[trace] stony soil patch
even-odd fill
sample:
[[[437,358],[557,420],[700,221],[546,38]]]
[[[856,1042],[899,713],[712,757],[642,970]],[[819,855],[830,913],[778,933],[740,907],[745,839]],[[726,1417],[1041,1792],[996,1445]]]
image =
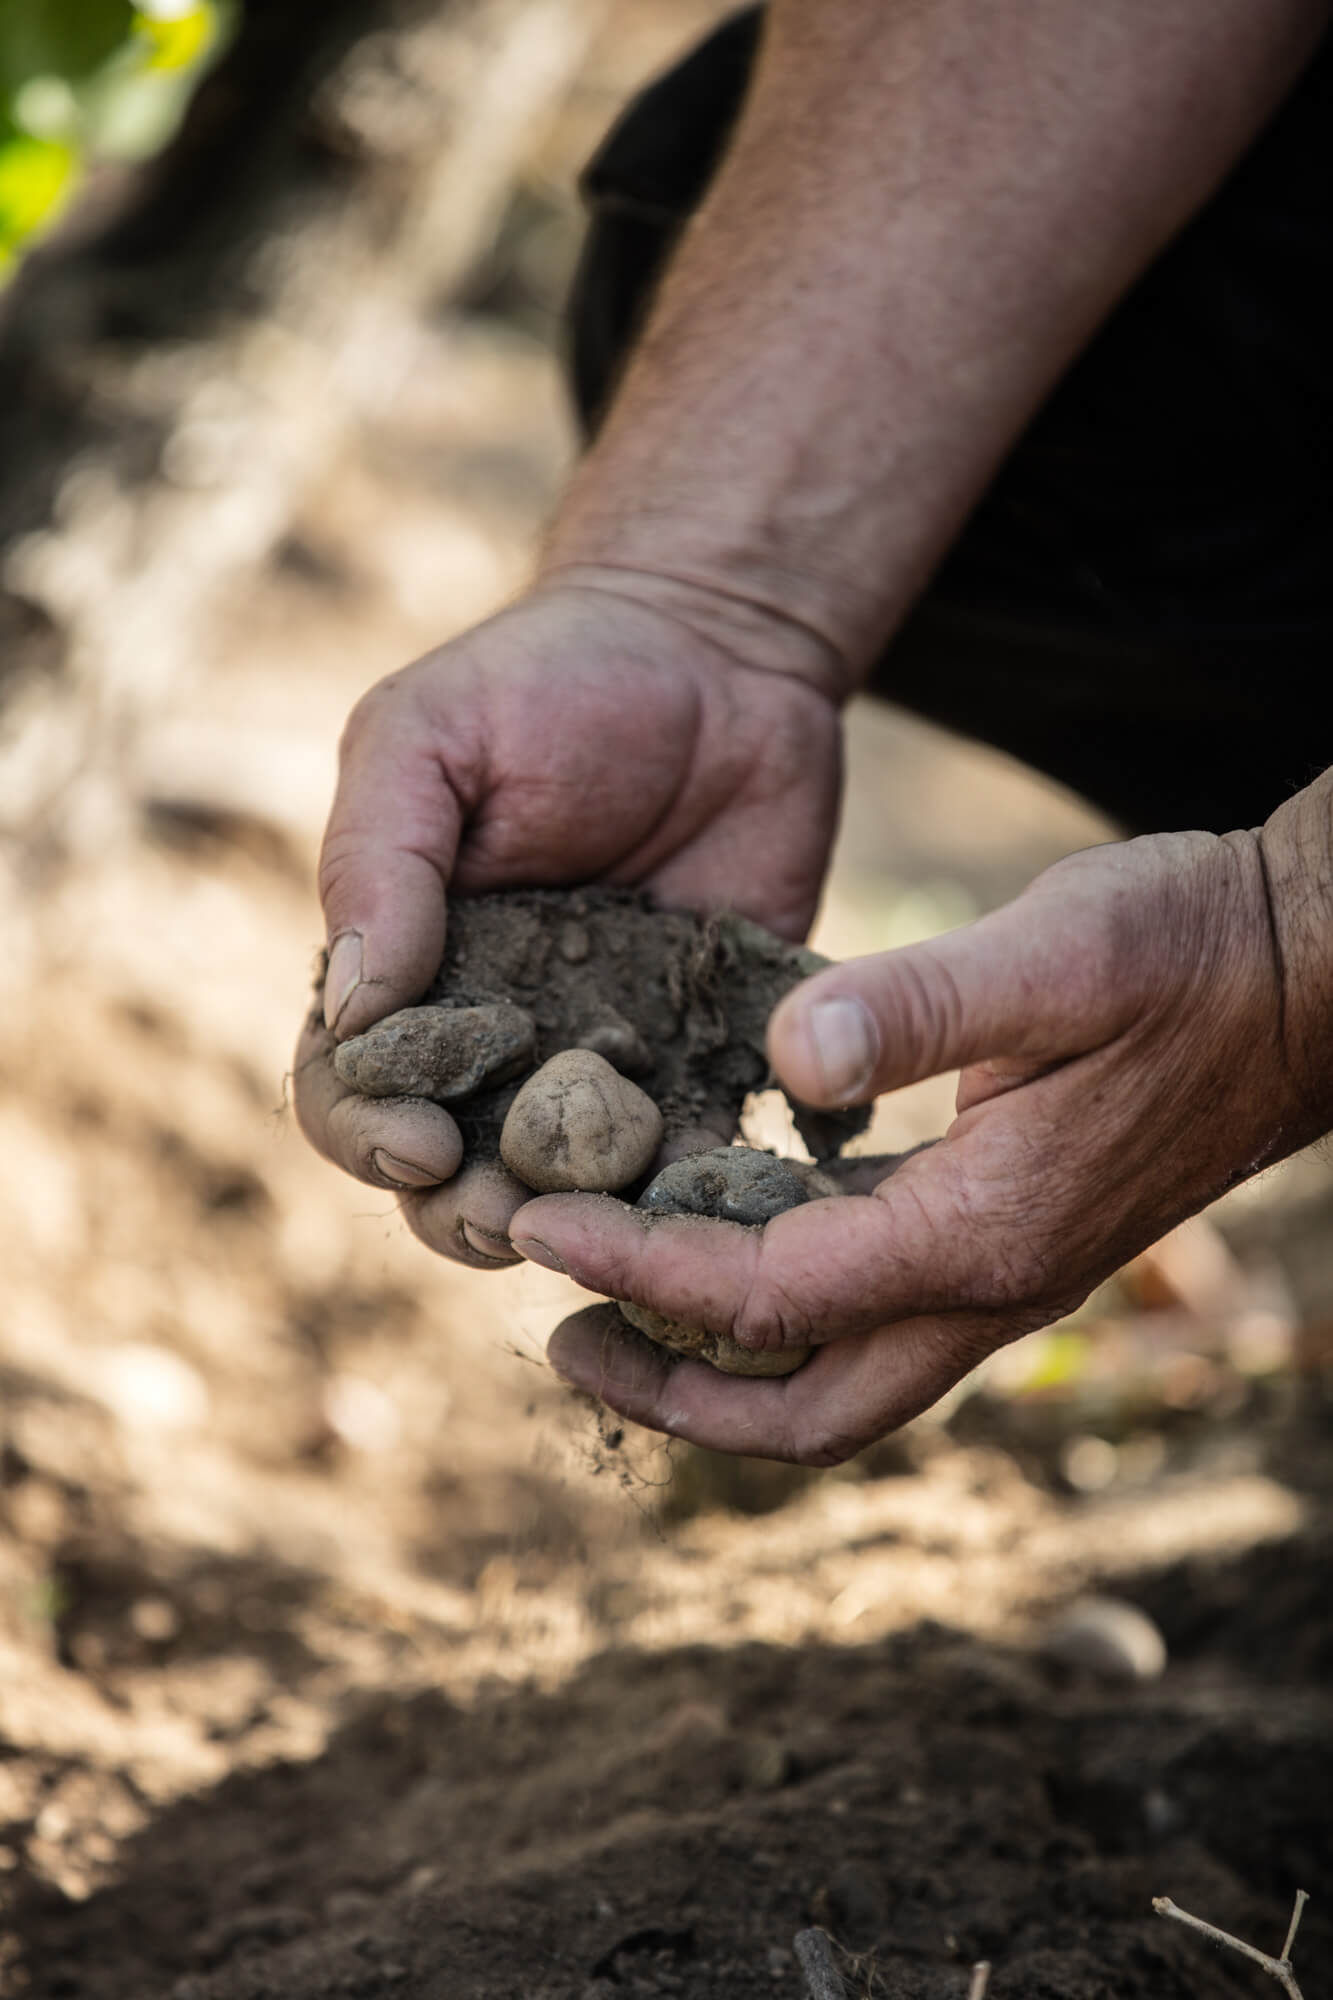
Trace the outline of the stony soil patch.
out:
[[[451,906],[445,959],[421,1005],[400,1011],[339,1047],[335,1066],[349,1086],[369,1096],[422,1095],[447,1106],[462,1130],[466,1160],[502,1158],[504,1128],[521,1090],[532,1103],[531,1076],[570,1051],[591,1053],[634,1086],[617,1122],[643,1121],[640,1094],[658,1108],[666,1141],[698,1128],[734,1129],[746,1098],[770,1080],[764,1041],[767,1018],[783,994],[826,962],[804,947],[792,946],[744,918],[661,910],[635,891],[517,891],[458,900]],[[605,1174],[580,1181],[561,1170],[567,1120],[552,1116],[542,1138],[530,1130],[521,1159],[514,1132],[507,1162],[517,1172],[526,1160],[534,1189],[552,1182],[606,1192]],[[823,1113],[793,1104],[796,1127],[817,1158],[832,1153],[867,1124],[866,1112]],[[652,1149],[632,1148],[619,1188],[643,1178]],[[566,1060],[549,1080],[565,1095],[574,1079]],[[589,1096],[608,1081],[595,1073]]]

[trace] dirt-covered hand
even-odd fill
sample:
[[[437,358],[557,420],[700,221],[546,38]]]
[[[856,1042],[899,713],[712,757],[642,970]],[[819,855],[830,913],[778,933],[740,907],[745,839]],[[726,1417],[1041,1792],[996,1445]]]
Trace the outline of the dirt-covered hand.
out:
[[[353,711],[342,742],[340,783],[323,845],[320,876],[330,949],[323,1018],[312,1014],[297,1049],[295,1099],[301,1125],[317,1149],[363,1181],[401,1193],[408,1222],[433,1249],[481,1264],[514,1262],[505,1229],[522,1195],[493,1167],[463,1164],[458,1128],[446,1108],[420,1100],[359,1098],[332,1071],[335,1046],[420,996],[442,959],[448,894],[590,882],[648,887],[667,906],[735,909],[791,940],[802,938],[813,913],[834,828],[840,773],[840,722],[821,650],[788,626],[767,635],[668,587],[644,602],[629,580],[547,585],[487,623],[375,686]]]
[[[957,1117],[942,1141],[909,1157],[870,1193],[807,1203],[754,1230],[714,1221],[654,1219],[607,1199],[549,1195],[521,1209],[510,1226],[514,1245],[592,1289],[760,1348],[817,1344],[820,1350],[793,1376],[758,1382],[721,1376],[697,1361],[680,1364],[625,1328],[614,1308],[591,1308],[557,1330],[550,1353],[560,1373],[636,1421],[718,1450],[833,1464],[922,1411],[993,1349],[1067,1312],[1119,1264],[1229,1186],[1333,1124],[1327,1075],[1333,1031],[1326,962],[1311,971],[1293,963],[1300,871],[1262,836],[1175,834],[1091,849],[1057,864],[1008,907],[942,939],[830,968],[797,987],[774,1011],[768,1041],[774,1067],[791,1093],[816,1105],[844,1105],[958,1067]],[[1318,895],[1328,904],[1331,868],[1324,834]],[[1328,936],[1328,910],[1309,934]]]

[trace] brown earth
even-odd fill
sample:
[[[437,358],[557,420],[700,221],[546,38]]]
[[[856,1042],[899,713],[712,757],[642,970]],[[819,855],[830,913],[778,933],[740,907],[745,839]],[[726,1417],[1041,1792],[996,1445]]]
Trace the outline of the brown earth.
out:
[[[617,101],[712,10],[482,0],[360,44],[313,117],[353,216],[363,159],[382,147],[394,189],[443,130],[432,89],[480,106],[455,136],[492,220],[452,236],[430,283],[351,254],[341,220],[306,248],[279,234],[222,330],[182,325],[189,285],[169,294],[164,332],[131,314],[136,272],[116,263],[107,313],[55,310],[37,322],[48,387],[22,419],[67,406],[90,424],[62,462],[57,438],[4,553],[5,680],[0,718],[0,1702],[0,1993],[28,2000],[613,2000],[637,1994],[800,2000],[793,1935],[818,1921],[839,1939],[849,1994],[962,1999],[983,1954],[996,2000],[1234,2000],[1273,1989],[1261,1971],[1150,1914],[1160,1893],[1275,1951],[1297,1887],[1313,1894],[1295,1955],[1310,2000],[1333,1967],[1329,1554],[1333,1528],[1333,1171],[1321,1153],[1289,1163],[1139,1261],[1061,1328],[1018,1344],[912,1431],[830,1475],[721,1460],[621,1433],[550,1378],[541,1339],[578,1295],[534,1267],[499,1275],[444,1265],[406,1235],[389,1200],[336,1175],[294,1133],[282,1085],[321,927],[310,886],[340,720],[365,686],[516,589],[571,447],[547,334],[575,231],[569,184]],[[1052,858],[1109,831],[1074,802],[995,757],[864,705],[852,713],[848,810],[816,944],[834,957],[906,941],[1003,901]],[[1164,1675],[1123,1684],[1053,1659],[1052,1624],[1087,1591],[1139,1604],[1166,1639]],[[941,1130],[952,1094],[946,1078],[885,1100],[857,1149],[900,1152]],[[752,1143],[791,1147],[791,1116],[767,1096],[746,1111]],[[376,257],[385,239],[383,186],[361,217]]]
[[[442,965],[418,1008],[405,1009],[340,1047],[336,1066],[349,1084],[368,1095],[421,1094],[448,1104],[464,1135],[464,1160],[497,1160],[507,1112],[533,1069],[570,1048],[596,1051],[645,1091],[663,1114],[666,1141],[702,1128],[734,1131],[747,1098],[768,1084],[765,1023],[781,997],[824,960],[733,914],[714,918],[654,908],[651,898],[629,890],[591,889],[509,891],[462,901],[451,916]],[[862,1113],[820,1113],[792,1105],[795,1127],[820,1153],[831,1152],[869,1123]],[[508,1061],[516,1011],[533,1036],[521,1068]],[[464,1060],[455,1055],[444,1010],[465,1010]],[[491,1012],[507,1035],[493,1055],[485,1045]],[[465,1086],[441,1091],[431,1087],[431,1067]],[[423,1025],[431,1032],[430,1054],[414,1030]]]
[[[1271,1471],[1195,1472],[1098,1504],[1070,1502],[1023,1480],[1004,1453],[916,1437],[860,1478],[804,1481],[776,1510],[749,1518],[713,1507],[612,1550],[579,1533],[577,1490],[530,1513],[525,1548],[486,1561],[458,1535],[454,1616],[331,1598],[326,1578],[198,1563],[168,1581],[128,1553],[69,1575],[61,1632],[78,1659],[100,1638],[103,1665],[87,1678],[112,1705],[142,1710],[151,1682],[167,1715],[228,1656],[260,1671],[231,1712],[209,1718],[225,1762],[255,1763],[243,1740],[330,1671],[303,1626],[380,1650],[390,1671],[343,1700],[319,1754],[246,1768],[156,1811],[128,1773],[50,1766],[37,1826],[87,1813],[98,1793],[122,1830],[110,1885],[85,1902],[21,1880],[11,1991],[92,2000],[312,2000],[326,1995],[613,2000],[620,1994],[689,1994],[707,2000],[801,1993],[792,1936],[814,1922],[837,1938],[850,1992],[939,1999],[964,1993],[973,1961],[992,1961],[992,1993],[1084,2000],[1245,1995],[1262,1976],[1149,1913],[1161,1893],[1277,1951],[1293,1886],[1315,1885],[1297,1956],[1314,1994],[1333,1945],[1329,1881],[1331,1793],[1328,1432],[1305,1419],[1266,1430]],[[1092,1581],[1155,1610],[1172,1656],[1163,1680],[1126,1687],[1045,1662],[1038,1643],[1053,1606]],[[613,1487],[615,1512],[644,1502],[631,1484]]]

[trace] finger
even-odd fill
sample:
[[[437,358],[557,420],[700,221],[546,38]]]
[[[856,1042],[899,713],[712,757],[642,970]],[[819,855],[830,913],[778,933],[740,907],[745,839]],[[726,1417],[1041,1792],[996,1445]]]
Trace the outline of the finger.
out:
[[[399,675],[377,685],[353,710],[340,749],[340,777],[321,852],[320,889],[330,945],[325,987],[325,1018],[341,1039],[362,1032],[377,1019],[418,999],[439,967],[444,945],[445,893],[462,826],[462,804],[445,771],[439,751],[418,714],[410,675]]]
[[[961,1214],[950,1147],[935,1147],[912,1157],[872,1194],[822,1198],[780,1214],[761,1229],[701,1218],[652,1216],[604,1196],[558,1195],[531,1200],[510,1222],[511,1242],[526,1258],[567,1273],[589,1289],[731,1337],[754,1351],[812,1344],[869,1330],[887,1320],[951,1310],[968,1303],[993,1280],[996,1261],[987,1245],[987,1232]]]
[[[559,1324],[548,1339],[547,1358],[555,1372],[571,1385],[596,1397],[620,1414],[651,1429],[663,1430],[667,1385],[677,1366],[702,1367],[706,1364],[678,1363],[675,1356],[628,1325],[614,1303],[585,1307]]]
[[[419,1195],[405,1195],[400,1205],[409,1228],[424,1243],[439,1255],[475,1268],[502,1268],[521,1262],[521,1254],[511,1244],[508,1233],[511,1218],[531,1197],[531,1192],[498,1162],[473,1160],[449,1184]]]
[[[370,1185],[397,1190],[429,1188],[456,1174],[464,1152],[457,1122],[442,1107],[418,1098],[368,1099],[349,1089],[337,1075],[332,1060],[338,1041],[317,1016],[310,1017],[298,1043],[293,1088],[296,1116],[303,1132],[317,1151],[354,1177]]]
[[[931,1406],[1008,1335],[996,1322],[979,1316],[906,1321],[824,1347],[793,1375],[769,1381],[727,1376],[701,1362],[678,1362],[628,1327],[614,1307],[592,1307],[565,1320],[552,1335],[547,1355],[561,1377],[633,1422],[711,1450],[820,1466],[837,1465]]]
[[[945,936],[898,950],[849,961],[815,975],[783,998],[769,1020],[769,1057],[782,1083],[803,1103],[829,1107],[864,1102],[884,1091],[993,1058],[1015,1059],[1023,1074],[1099,1047],[1130,1020],[1137,996],[1108,974],[1103,927],[1070,895],[1067,909],[1046,896],[1026,898]]]

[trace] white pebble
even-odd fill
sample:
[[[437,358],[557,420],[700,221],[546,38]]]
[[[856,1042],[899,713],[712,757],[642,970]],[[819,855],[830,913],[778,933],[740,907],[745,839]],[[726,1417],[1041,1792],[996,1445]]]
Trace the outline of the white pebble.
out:
[[[1158,1626],[1142,1610],[1125,1600],[1109,1596],[1089,1596],[1074,1601],[1048,1625],[1039,1640],[1038,1651],[1051,1662],[1092,1675],[1104,1681],[1122,1685],[1159,1678],[1167,1663],[1167,1646]]]

